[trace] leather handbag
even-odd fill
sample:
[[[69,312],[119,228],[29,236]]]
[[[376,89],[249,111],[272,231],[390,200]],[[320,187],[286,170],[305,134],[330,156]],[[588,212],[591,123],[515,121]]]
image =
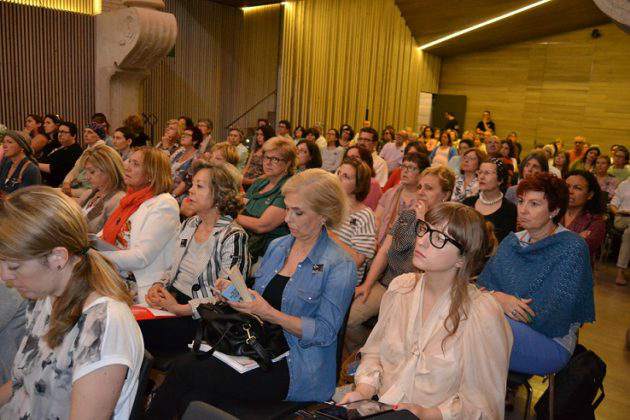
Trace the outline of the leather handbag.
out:
[[[193,344],[193,351],[199,355],[210,356],[215,350],[228,355],[249,357],[257,362],[262,370],[267,370],[271,367],[273,359],[283,353],[286,349],[282,328],[277,325],[264,322],[257,316],[237,311],[225,302],[219,302],[212,304],[200,304],[197,309],[200,316],[200,323]],[[199,350],[202,341],[211,346],[211,350],[207,353]]]

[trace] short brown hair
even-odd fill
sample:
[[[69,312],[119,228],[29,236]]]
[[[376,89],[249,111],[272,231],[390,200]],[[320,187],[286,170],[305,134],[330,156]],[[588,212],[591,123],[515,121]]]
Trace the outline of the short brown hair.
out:
[[[422,178],[427,175],[432,175],[437,177],[441,188],[445,192],[449,193],[448,200],[453,191],[455,182],[455,176],[452,170],[446,167],[442,166],[433,166],[425,169],[421,174]]]
[[[569,192],[565,181],[547,172],[540,172],[524,179],[518,184],[517,191],[517,197],[522,197],[526,192],[531,191],[543,192],[548,202],[548,210],[552,212],[557,209],[559,210],[557,215],[552,218],[553,222],[557,224],[563,217],[567,210],[569,198]]]
[[[234,174],[235,169],[231,165],[225,164],[216,164],[200,161],[195,166],[194,173],[195,175],[203,170],[208,170],[210,177],[210,185],[214,202],[214,206],[218,209],[221,215],[228,215],[235,218],[239,212],[244,206],[242,193],[240,191],[240,181],[238,174]]]
[[[355,172],[355,185],[354,194],[357,201],[362,202],[368,196],[371,185],[372,171],[368,164],[356,158],[345,158],[341,165],[348,165],[354,168]]]
[[[150,183],[150,186],[155,196],[163,193],[167,193],[171,192],[173,185],[169,159],[166,154],[159,150],[148,146],[144,146],[138,149],[143,155],[143,170]]]

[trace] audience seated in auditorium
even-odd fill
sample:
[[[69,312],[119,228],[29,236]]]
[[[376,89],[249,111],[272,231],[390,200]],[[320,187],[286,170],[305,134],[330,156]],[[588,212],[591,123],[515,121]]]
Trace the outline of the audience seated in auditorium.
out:
[[[381,244],[402,212],[408,210],[413,210],[420,198],[420,181],[422,172],[429,166],[429,159],[424,155],[413,153],[405,154],[401,167],[401,180],[398,186],[385,192],[379,201],[377,208],[375,212],[377,233],[377,243]]]
[[[246,189],[256,181],[263,175],[263,144],[275,135],[273,129],[269,126],[258,127],[256,131],[256,135],[251,147],[251,151],[247,163],[242,172],[243,174],[243,185]],[[299,141],[301,139],[296,138],[295,141]]]
[[[565,179],[569,171],[569,160],[570,158],[568,152],[558,151],[556,155],[553,159],[550,165],[548,160],[549,172],[555,175],[560,178]]]
[[[353,140],[355,136],[355,132],[351,126],[347,124],[343,124],[338,131],[340,132],[339,145],[347,149],[352,145]]]
[[[132,138],[132,148],[139,148],[147,145],[149,139],[148,135],[144,132],[144,128],[143,121],[141,116],[137,114],[133,114],[125,118],[123,122],[123,126],[128,130]],[[190,125],[192,126],[192,121],[190,121]]]
[[[352,146],[347,149],[344,156],[344,160],[347,158],[353,158],[358,159],[366,163],[370,168],[372,173],[372,177],[370,181],[370,190],[363,202],[366,205],[374,211],[376,210],[379,201],[382,196],[382,191],[380,186],[375,177],[375,172],[373,166],[373,155],[367,149],[356,146]]]
[[[402,164],[402,160],[404,153],[404,151],[408,141],[408,136],[407,131],[401,130],[394,134],[394,139],[384,144],[383,148],[381,149],[380,156],[387,162],[388,172],[390,174]]]
[[[246,196],[247,202],[245,208],[237,218],[237,222],[245,228],[249,235],[248,247],[254,264],[265,252],[270,242],[274,239],[286,235],[289,231],[285,223],[286,207],[283,194],[281,190],[283,185],[295,173],[296,147],[293,141],[283,138],[275,137],[265,142],[262,147],[263,155],[263,166],[264,176],[255,181],[249,188]]]
[[[321,151],[322,159],[322,169],[334,173],[340,165],[344,155],[345,149],[339,145],[339,133],[336,129],[332,128],[327,131],[326,137],[327,143],[327,147]]]
[[[572,149],[568,151],[569,155],[569,164],[570,166],[579,159],[583,158],[586,153],[587,147],[586,141],[585,137],[581,136],[575,136],[574,139],[574,145]]]
[[[75,163],[71,171],[66,176],[62,184],[62,191],[67,195],[71,197],[80,197],[82,194],[91,189],[91,186],[87,178],[87,176],[83,167],[85,151],[90,149],[97,145],[105,145],[104,139],[106,135],[104,128],[97,124],[91,123],[83,129],[83,141],[85,148],[80,158]]]
[[[173,178],[173,189],[172,194],[177,200],[180,205],[187,195],[188,188],[190,187],[190,183],[185,181],[187,178],[192,179],[192,166],[194,161],[198,159],[200,155],[199,151],[199,147],[203,139],[201,131],[195,127],[190,128],[186,128],[182,134],[180,142],[181,148],[171,156],[171,171]]]
[[[299,141],[297,144],[297,155],[296,172],[300,172],[305,170],[315,168],[321,168],[322,164],[322,157],[320,149],[314,142],[305,139]]]
[[[623,232],[621,244],[617,262],[616,284],[621,285],[626,285],[625,272],[627,270],[630,259],[630,177],[619,184],[611,201],[610,206],[610,211],[614,218],[614,228]]]
[[[14,288],[4,284],[6,282],[11,282],[3,278],[4,282],[0,282],[0,384],[4,384],[11,379],[11,369],[15,355],[24,335],[26,320],[26,309],[28,301],[22,298]]]
[[[132,148],[133,136],[129,130],[124,127],[118,127],[114,132],[112,138],[113,147],[120,155],[123,161],[127,161],[132,153],[133,152]]]
[[[588,148],[585,153],[582,157],[574,161],[570,166],[570,171],[579,170],[584,170],[589,172],[593,171],[597,158],[601,153],[600,148],[592,146]]]
[[[206,161],[216,164],[224,163],[228,163],[236,168],[238,163],[239,159],[238,153],[236,148],[227,142],[221,142],[215,144],[211,147],[210,151],[205,153],[203,157]],[[239,177],[243,178],[242,177],[239,172]]]
[[[87,220],[89,232],[95,234],[101,231],[105,223],[117,207],[125,193],[124,173],[123,162],[119,154],[113,149],[104,144],[87,149],[82,156],[82,169],[86,174],[87,180],[92,187],[76,200],[81,205]]]
[[[501,140],[500,145],[501,143],[500,153],[501,157],[505,163],[508,174],[508,186],[513,185],[513,179],[515,184],[515,175],[518,174],[518,165],[517,161],[515,157],[515,148],[512,142],[505,140]]]
[[[599,155],[595,163],[593,174],[595,175],[601,190],[604,195],[603,199],[605,203],[610,202],[619,183],[618,179],[607,173],[611,165],[610,157],[607,155]]]
[[[423,129],[422,136],[418,140],[424,143],[429,153],[433,151],[433,150],[438,144],[438,140],[434,137],[435,133],[432,127],[428,126]]]
[[[27,186],[40,184],[42,180],[40,171],[34,159],[33,151],[25,137],[20,132],[9,130],[4,133],[2,145],[3,155],[0,165],[0,195],[10,193],[16,190]]]
[[[65,195],[48,187],[39,186],[14,192],[0,206],[0,255],[3,278],[14,286],[23,297],[30,300],[27,311],[26,338],[22,340],[14,361],[11,380],[0,387],[0,419],[34,418],[76,419],[109,418],[120,420],[129,418],[136,394],[140,369],[144,353],[142,337],[129,307],[132,300],[129,292],[109,263],[96,251],[89,247],[87,225],[80,209]]]
[[[477,123],[476,128],[476,133],[481,134],[485,133],[486,131],[490,131],[496,134],[496,126],[494,122],[491,118],[491,113],[487,110],[482,113],[482,119]]]
[[[360,131],[357,140],[357,145],[367,150],[371,153],[373,161],[373,168],[375,172],[375,178],[381,188],[384,186],[387,181],[388,175],[387,163],[384,159],[380,157],[376,151],[376,146],[378,143],[378,132],[374,129],[370,127],[363,127]]]
[[[363,203],[364,198],[368,195],[371,183],[371,168],[364,162],[358,159],[346,158],[337,172],[342,188],[347,198],[349,210],[341,225],[329,231],[329,236],[339,244],[353,259],[357,268],[357,285],[362,282],[366,270],[374,256],[377,248],[375,215],[372,210]]]
[[[322,149],[326,147],[326,143],[325,138],[323,141],[319,140],[321,137],[319,129],[315,127],[310,127],[304,131],[304,139],[312,142]]]
[[[518,186],[518,224],[525,230],[507,236],[501,243],[496,254],[486,265],[478,280],[478,284],[490,291],[500,304],[508,319],[515,337],[510,360],[510,370],[530,374],[544,375],[557,372],[566,365],[576,345],[578,330],[583,323],[595,321],[593,290],[593,281],[588,247],[582,238],[559,224],[565,214],[569,198],[569,191],[564,181],[548,173],[540,173],[526,177]]]
[[[177,130],[171,126],[167,125],[164,130],[164,132],[160,140],[155,147],[159,150],[165,153],[169,158],[174,153],[180,148],[179,141],[179,134]],[[170,120],[173,121],[177,120]]]
[[[621,182],[625,180],[630,177],[630,165],[628,164],[630,156],[630,153],[627,147],[622,145],[618,145],[614,150],[612,154],[612,166],[608,169],[608,173],[616,178]]]
[[[495,247],[496,242],[490,226],[477,212],[459,203],[444,203],[428,211],[425,220],[419,220],[413,232],[416,237],[413,258],[414,271],[395,278],[384,295],[378,322],[361,351],[361,361],[355,375],[356,389],[344,396],[341,403],[369,399],[377,394],[379,401],[392,405],[399,410],[405,409],[422,419],[460,418],[464,419],[503,418],[509,357],[513,339],[510,329],[497,302],[488,294],[480,292],[471,282]]]
[[[379,313],[381,299],[392,279],[400,275],[414,271],[412,260],[415,238],[414,230],[418,219],[423,219],[426,212],[441,203],[448,201],[451,196],[455,179],[453,173],[447,168],[440,166],[425,169],[422,173],[420,183],[419,200],[415,209],[402,212],[385,238],[374,259],[364,282],[356,288],[348,322],[345,343],[347,350],[351,353],[358,349],[365,341],[369,332],[362,324]]]
[[[46,184],[53,187],[58,187],[79,158],[82,152],[81,147],[77,141],[77,128],[74,123],[66,121],[61,121],[58,130],[58,135],[60,146],[49,153],[46,159],[45,163],[38,163],[39,169]]]
[[[593,268],[598,256],[606,234],[606,223],[602,216],[606,211],[604,199],[598,183],[594,175],[590,172],[579,170],[573,170],[568,175],[566,182],[569,192],[569,196],[568,207],[562,221],[563,226],[584,238],[589,248],[591,265]]]
[[[490,135],[485,137],[484,143],[485,145],[485,151],[488,156],[500,156],[501,145],[501,141],[496,135]]]
[[[180,226],[179,217],[179,209],[176,201],[170,194],[172,183],[168,159],[161,151],[151,147],[142,147],[134,152],[125,163],[124,181],[127,187],[127,192],[105,224],[100,234],[103,240],[118,249],[114,251],[102,251],[102,254],[114,263],[120,271],[125,273],[130,287],[137,289],[136,299],[140,303],[144,303],[146,294],[151,285],[157,280],[170,265],[175,247],[175,243]]]
[[[548,171],[548,162],[545,154],[539,151],[534,151],[525,157],[521,163],[520,175],[521,179],[519,183],[523,180],[529,177],[542,172],[547,173]],[[517,192],[518,184],[508,188],[505,194],[505,198],[516,205],[518,201],[518,197]]]
[[[105,142],[108,146],[113,147],[113,140],[110,134],[110,125],[105,114],[98,112],[91,116],[90,123],[94,123],[104,128],[105,134]]]
[[[60,147],[61,147],[58,137],[59,135],[58,130],[62,120],[61,120],[60,116],[53,114],[48,114],[44,116],[43,125],[44,134],[47,138],[47,143],[35,157],[39,163],[48,163],[48,157],[52,151]]]
[[[406,144],[403,157],[409,153],[417,153],[422,154],[428,156],[428,153],[426,147],[423,142],[417,141],[411,141]],[[397,186],[400,182],[401,173],[401,169],[402,168],[398,167],[389,174],[388,181],[382,189],[383,194],[384,193],[391,188]]]
[[[215,141],[212,136],[213,126],[213,121],[207,118],[204,118],[197,121],[196,126],[202,134],[202,140],[199,147],[200,155],[210,150],[216,143],[216,139]]]
[[[289,120],[280,120],[277,125],[277,135],[278,137],[282,137],[291,140],[293,140],[290,133],[291,133],[291,128],[292,126]]]
[[[24,127],[23,132],[29,136],[31,140],[30,145],[33,150],[33,156],[39,156],[44,148],[48,142],[48,139],[45,134],[43,126],[44,121],[41,116],[34,114],[28,114],[24,122]]]
[[[190,353],[177,360],[149,406],[148,417],[152,419],[172,419],[175,414],[181,414],[189,402],[196,399],[220,406],[226,398],[236,398],[242,404],[252,401],[327,401],[334,393],[336,382],[336,341],[354,290],[356,271],[354,261],[328,236],[328,228],[339,226],[347,209],[346,199],[337,177],[321,169],[309,169],[294,176],[283,185],[282,192],[286,200],[287,220],[291,234],[275,240],[268,249],[256,273],[252,292],[253,302],[230,302],[233,308],[259,316],[269,323],[279,325],[284,331],[282,338],[290,355],[277,362],[268,370],[257,369],[241,374],[214,357],[200,358]],[[294,147],[290,140],[276,138],[267,143],[285,142]],[[277,157],[267,148],[265,158]],[[221,289],[228,281],[216,285]]]
[[[152,285],[147,294],[146,301],[150,306],[177,314],[178,318],[144,321],[140,323],[144,338],[145,345],[149,351],[186,351],[188,344],[192,342],[198,325],[197,307],[202,303],[215,301],[211,291],[218,278],[226,278],[231,268],[235,266],[245,275],[249,274],[250,260],[247,247],[247,235],[242,227],[234,220],[243,205],[240,189],[240,176],[234,166],[225,164],[216,165],[200,161],[195,167],[195,173],[188,200],[188,204],[196,215],[186,220],[183,224],[176,241],[176,250],[170,257],[169,268],[163,275],[161,279]],[[193,288],[198,285],[198,292]]]
[[[448,131],[442,131],[440,135],[439,141],[439,145],[432,150],[429,156],[432,166],[447,166],[449,160],[453,157],[457,155],[457,150],[453,147],[451,138]]]
[[[232,128],[228,133],[227,142],[231,144],[236,148],[239,155],[239,162],[237,167],[241,172],[245,166],[247,162],[249,151],[246,146],[242,144],[244,137],[242,131],[238,129]],[[263,126],[268,126],[267,124]],[[274,130],[271,128],[272,132]]]
[[[394,141],[395,135],[395,129],[392,125],[388,125],[382,130],[376,149],[380,156],[380,154],[384,146],[389,143]],[[387,159],[381,155],[381,157],[387,161]],[[389,163],[388,166],[389,169]]]
[[[460,140],[457,148],[458,154],[450,158],[447,165],[454,173],[459,174],[461,167],[461,162],[464,155],[470,149],[474,148],[474,144],[473,140],[464,138]]]
[[[452,197],[452,201],[460,202],[469,197],[477,195],[479,190],[478,177],[477,171],[478,172],[480,164],[485,160],[486,156],[482,151],[476,148],[472,148],[465,152],[462,156],[459,173],[456,178]]]
[[[293,134],[293,139],[295,143],[304,138],[305,138],[305,129],[303,126],[299,125],[294,129]]]
[[[492,223],[497,240],[500,242],[510,233],[516,230],[517,209],[515,205],[507,200],[504,196],[508,179],[508,172],[503,160],[499,158],[491,157],[481,163],[478,173],[479,190],[479,194],[465,199],[463,203],[474,208],[488,221]]]

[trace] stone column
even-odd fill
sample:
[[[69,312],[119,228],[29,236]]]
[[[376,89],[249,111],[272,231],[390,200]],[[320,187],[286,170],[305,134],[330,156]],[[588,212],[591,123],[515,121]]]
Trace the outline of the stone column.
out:
[[[124,7],[113,9],[96,16],[96,58],[95,79],[96,111],[105,113],[113,127],[120,125],[126,116],[141,111],[141,94],[142,82],[149,74],[150,69],[159,63],[174,46],[177,35],[177,23],[174,15],[163,12],[164,4],[162,0],[123,0]]]

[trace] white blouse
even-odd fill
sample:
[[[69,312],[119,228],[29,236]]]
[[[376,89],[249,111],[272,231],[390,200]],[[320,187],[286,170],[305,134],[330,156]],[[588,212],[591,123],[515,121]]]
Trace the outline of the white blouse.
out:
[[[468,286],[470,302],[455,334],[443,341],[449,334],[444,325],[451,303],[450,292],[446,292],[435,304],[426,320],[422,319],[424,281],[418,274],[408,273],[394,279],[383,298],[378,322],[361,351],[362,358],[354,382],[367,384],[376,388],[380,401],[389,404],[410,403],[429,408],[438,407],[444,419],[503,419],[509,358],[513,339],[511,330],[499,305],[489,293],[482,293],[473,285]]]

